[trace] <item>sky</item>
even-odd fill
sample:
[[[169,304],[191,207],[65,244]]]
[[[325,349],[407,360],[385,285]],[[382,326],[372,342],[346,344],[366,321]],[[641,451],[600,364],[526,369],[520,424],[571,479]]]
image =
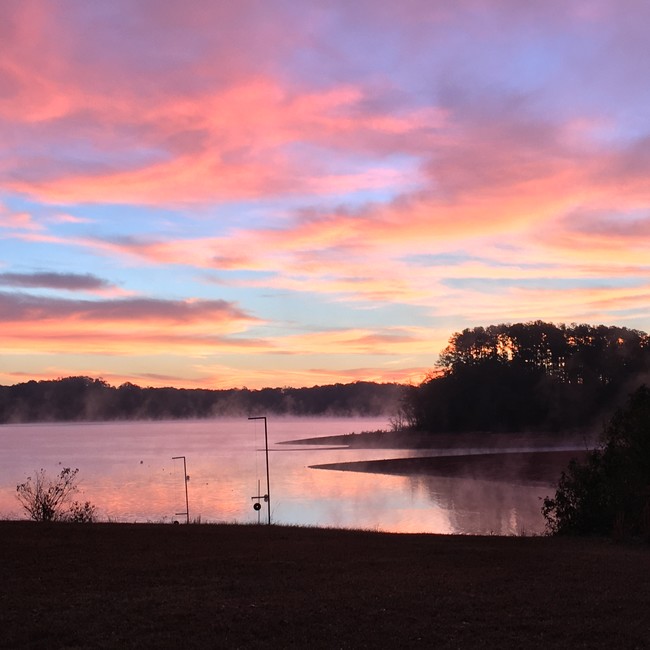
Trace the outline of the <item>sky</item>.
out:
[[[451,335],[467,327],[536,320],[614,325],[650,330],[650,2],[638,0],[455,0],[222,0],[2,0],[0,7],[0,384],[82,375],[141,385],[215,388],[305,386],[362,381],[419,383],[432,368]]]

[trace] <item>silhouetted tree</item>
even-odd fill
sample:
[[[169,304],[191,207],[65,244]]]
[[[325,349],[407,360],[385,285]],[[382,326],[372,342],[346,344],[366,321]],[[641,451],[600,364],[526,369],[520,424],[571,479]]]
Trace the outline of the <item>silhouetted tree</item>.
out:
[[[408,392],[409,410],[413,415],[415,428],[430,431],[458,431],[481,430],[504,431],[544,429],[555,430],[586,427],[608,416],[624,394],[639,384],[645,374],[650,374],[650,349],[648,336],[642,332],[625,328],[573,324],[569,326],[536,321],[527,323],[504,324],[473,328],[454,333],[439,358],[437,372],[427,377],[417,390]]]
[[[544,499],[542,511],[547,523],[547,530],[552,534],[595,534],[610,535],[614,534],[641,535],[650,538],[650,390],[644,385],[636,390],[629,398],[627,404],[615,413],[605,431],[605,439],[602,447],[589,453],[586,461],[582,464],[574,460],[562,474],[554,497]]]
[[[59,521],[68,521],[80,523],[88,523],[95,520],[95,507],[88,501],[81,503],[72,500],[72,496],[78,492],[78,486],[77,481],[78,469],[63,468],[54,480],[49,480],[44,469],[34,473],[34,478],[28,477],[26,481],[17,485],[17,497],[22,507],[32,520],[44,522]]]

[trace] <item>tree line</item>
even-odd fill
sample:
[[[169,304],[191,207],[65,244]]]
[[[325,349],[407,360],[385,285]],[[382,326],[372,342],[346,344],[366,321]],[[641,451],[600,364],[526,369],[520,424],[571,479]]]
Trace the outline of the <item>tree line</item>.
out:
[[[402,418],[412,428],[424,431],[555,431],[592,428],[600,429],[627,395],[650,377],[650,339],[645,332],[623,327],[580,324],[566,325],[536,321],[527,323],[503,324],[472,328],[454,333],[439,357],[438,367],[420,385],[407,388],[402,405]]]
[[[280,415],[317,416],[372,416],[391,415],[397,410],[403,389],[400,385],[389,383],[358,382],[299,388],[227,389],[223,390],[141,387],[128,382],[116,387],[101,379],[79,376],[54,380],[30,381],[10,386],[0,386],[0,423],[13,423],[59,421],[103,421],[149,419],[178,419],[205,418],[228,415],[239,416],[261,413]]]

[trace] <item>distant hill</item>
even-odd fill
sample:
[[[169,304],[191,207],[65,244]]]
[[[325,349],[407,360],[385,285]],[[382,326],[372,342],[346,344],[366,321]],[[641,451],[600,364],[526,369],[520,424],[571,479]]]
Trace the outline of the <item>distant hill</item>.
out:
[[[0,423],[16,423],[58,421],[102,421],[148,419],[186,419],[233,415],[265,414],[307,416],[389,416],[397,412],[404,386],[392,383],[359,382],[318,386],[307,388],[265,388],[253,391],[246,388],[221,390],[141,387],[128,382],[115,388],[103,380],[82,376],[77,376],[45,381],[30,381],[10,386],[0,386]]]

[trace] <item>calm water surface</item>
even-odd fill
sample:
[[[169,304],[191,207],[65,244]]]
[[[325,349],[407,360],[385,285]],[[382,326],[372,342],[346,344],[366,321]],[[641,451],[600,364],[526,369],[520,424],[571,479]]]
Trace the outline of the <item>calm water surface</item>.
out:
[[[251,497],[266,490],[263,422],[242,418],[192,421],[13,425],[0,426],[0,516],[22,517],[15,495],[15,486],[41,467],[52,477],[64,466],[78,467],[83,497],[96,505],[102,519],[132,522],[185,520],[185,495],[182,461],[172,460],[172,456],[186,456],[190,518],[213,522],[258,522],[258,513],[253,510]],[[375,529],[396,532],[531,534],[544,530],[539,498],[551,492],[550,488],[512,485],[505,483],[425,476],[406,477],[310,469],[311,464],[412,456],[432,453],[400,450],[352,450],[276,444],[296,438],[349,433],[388,427],[386,419],[344,418],[268,418],[272,519],[275,523]],[[265,523],[267,510],[265,503],[260,515]]]

